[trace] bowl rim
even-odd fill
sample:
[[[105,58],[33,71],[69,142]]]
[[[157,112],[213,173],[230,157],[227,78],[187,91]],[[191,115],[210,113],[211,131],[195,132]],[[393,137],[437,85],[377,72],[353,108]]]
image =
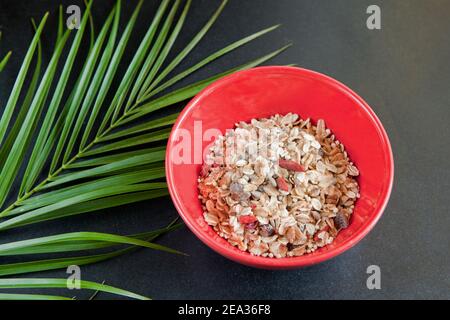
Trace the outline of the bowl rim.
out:
[[[391,145],[387,134],[381,122],[369,105],[355,92],[339,81],[324,74],[304,68],[285,66],[264,66],[244,70],[233,73],[214,82],[199,92],[186,106],[181,112],[173,126],[167,143],[165,163],[166,178],[170,195],[177,211],[191,231],[206,245],[218,253],[236,262],[253,267],[271,269],[290,269],[304,267],[323,262],[337,256],[350,249],[360,241],[371,231],[382,215],[387,205],[392,191],[394,176],[394,160]],[[244,76],[250,76],[260,73],[273,74],[300,73],[304,76],[323,82],[347,94],[369,117],[377,129],[381,142],[385,160],[388,170],[388,181],[381,193],[382,200],[375,209],[376,214],[347,239],[334,248],[315,255],[305,255],[298,257],[289,257],[277,259],[254,256],[246,252],[237,252],[232,248],[225,247],[204,234],[202,230],[190,215],[185,213],[182,207],[182,202],[176,191],[170,157],[174,132],[179,128],[192,109],[196,107],[201,99],[222,86]]]

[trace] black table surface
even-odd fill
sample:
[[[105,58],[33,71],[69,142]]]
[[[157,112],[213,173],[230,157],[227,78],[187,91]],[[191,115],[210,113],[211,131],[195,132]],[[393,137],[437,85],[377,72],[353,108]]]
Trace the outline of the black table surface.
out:
[[[187,257],[146,250],[142,250],[102,263],[82,267],[82,279],[101,281],[158,299],[369,299],[450,298],[450,214],[449,209],[450,171],[447,167],[450,155],[450,44],[448,36],[450,29],[450,1],[438,0],[376,0],[276,0],[230,0],[219,20],[188,60],[189,64],[237,39],[273,24],[282,23],[281,28],[214,63],[189,79],[193,81],[241,63],[290,42],[295,45],[269,64],[288,64],[292,63],[327,74],[341,81],[359,93],[372,107],[381,120],[389,135],[395,157],[395,180],[392,195],[382,218],[370,234],[348,252],[319,265],[292,271],[270,271],[254,269],[234,263],[215,253],[198,240],[186,227],[163,237],[161,243],[188,253]],[[95,231],[125,234],[148,231],[166,224],[178,214],[168,197],[97,213],[83,215],[5,232],[0,235],[0,242],[71,231]],[[47,9],[53,14],[44,37],[44,51],[48,57],[55,34],[57,1],[0,0],[0,25],[3,35],[0,46],[0,54],[11,48],[14,52],[9,65],[0,77],[0,100],[4,105],[32,35],[29,17],[40,18]],[[195,0],[176,48],[182,47],[220,3],[215,0]],[[380,5],[382,30],[370,30],[366,27],[367,7],[372,4]],[[369,290],[366,285],[367,269],[372,264],[381,268],[381,290]],[[136,29],[144,32],[157,6],[157,1],[146,1]],[[95,1],[93,11],[97,23],[104,19],[114,1]],[[67,277],[63,271],[34,273],[32,277]],[[75,292],[78,298],[88,298],[89,292]],[[65,5],[80,4],[80,0],[61,1]],[[129,16],[132,4],[124,6],[124,15]],[[119,297],[102,294],[98,298],[115,299]],[[138,37],[132,39],[132,47],[138,44]]]

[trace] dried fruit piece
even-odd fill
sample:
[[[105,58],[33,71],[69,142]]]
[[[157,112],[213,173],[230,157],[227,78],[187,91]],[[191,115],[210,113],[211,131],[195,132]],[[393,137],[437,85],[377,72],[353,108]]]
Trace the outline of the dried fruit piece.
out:
[[[305,171],[304,167],[300,164],[294,161],[290,160],[283,159],[279,159],[279,166],[282,168],[293,171],[298,172],[303,172]]]
[[[275,233],[275,231],[271,224],[264,224],[262,225],[260,225],[260,232],[259,232],[261,236],[265,237],[269,237],[274,235]]]
[[[334,222],[337,229],[338,230],[344,229],[348,227],[349,223],[348,219],[345,214],[341,213],[343,212],[338,212],[336,215],[335,219],[334,217]]]
[[[246,224],[245,227],[245,228],[249,230],[252,230],[256,229],[257,225],[258,225],[258,221],[254,221],[254,222]]]
[[[286,181],[283,176],[279,176],[276,180],[277,184],[277,186],[280,190],[288,192],[289,190],[289,186],[287,182]]]
[[[244,216],[239,216],[238,221],[242,224],[249,224],[253,223],[257,221],[257,218],[255,216],[249,215],[242,215]]]

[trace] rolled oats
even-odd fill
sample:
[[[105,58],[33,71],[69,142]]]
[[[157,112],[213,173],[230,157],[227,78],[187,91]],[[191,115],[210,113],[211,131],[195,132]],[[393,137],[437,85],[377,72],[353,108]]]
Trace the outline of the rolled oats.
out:
[[[199,198],[202,202],[205,220],[222,237],[241,250],[246,251],[253,255],[274,258],[300,256],[314,251],[333,242],[340,230],[348,227],[355,203],[359,197],[359,187],[355,177],[359,175],[359,169],[350,161],[344,147],[326,127],[324,120],[318,119],[316,127],[309,119],[303,120],[298,115],[290,113],[284,116],[278,115],[263,119],[252,119],[250,123],[240,122],[236,124],[236,128],[217,138],[207,157],[208,163],[202,167],[199,178]]]

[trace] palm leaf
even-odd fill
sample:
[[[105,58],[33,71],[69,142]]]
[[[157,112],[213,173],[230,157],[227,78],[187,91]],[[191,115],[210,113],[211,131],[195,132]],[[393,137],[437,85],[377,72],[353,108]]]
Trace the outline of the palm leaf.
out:
[[[127,248],[115,250],[107,253],[84,255],[66,258],[57,258],[7,264],[0,265],[0,276],[11,275],[51,270],[65,268],[71,265],[76,265],[80,266],[99,262],[114,258],[131,252],[137,250],[138,246],[132,246]],[[61,250],[76,251],[98,249],[106,248],[115,245],[114,243],[101,241],[87,241],[83,242],[69,243],[63,244],[59,243],[50,245],[26,247],[16,251],[23,254],[44,253],[50,253],[61,252]],[[130,235],[128,237],[139,239],[149,242],[155,241],[159,236],[177,229],[181,227],[181,224],[176,224],[176,219],[165,228],[145,233]]]
[[[2,143],[11,118],[15,108],[20,95],[21,90],[33,56],[39,41],[39,39],[48,16],[48,13],[46,13],[43,18],[30,45],[14,85],[11,94],[5,107],[2,116],[0,120],[0,146]]]
[[[10,189],[25,154],[27,146],[35,129],[50,89],[52,80],[56,72],[58,61],[68,37],[68,32],[66,32],[56,49],[39,85],[37,89],[24,121],[7,158],[1,172],[2,180],[0,183],[0,205],[3,204]]]
[[[68,233],[26,240],[9,243],[0,245],[0,255],[13,255],[17,254],[17,250],[29,249],[30,247],[41,246],[54,245],[59,243],[76,245],[88,241],[103,242],[117,244],[123,244],[139,246],[174,253],[180,254],[180,252],[161,245],[152,243],[135,238],[102,233],[88,232],[76,232],[72,233]]]
[[[0,62],[0,72],[2,72],[9,60],[11,55],[12,55],[12,51],[9,51],[5,56]]]
[[[9,51],[4,57],[4,58],[0,60],[0,72],[2,72],[9,60],[11,55],[12,55],[12,51]],[[2,37],[2,32],[0,30],[0,41]]]
[[[0,300],[74,300],[71,298],[60,296],[49,295],[35,294],[14,294],[0,293]]]
[[[41,70],[42,58],[42,46],[40,40],[38,43],[38,50],[35,69],[26,95],[23,101],[16,119],[14,124],[7,138],[0,149],[0,167],[3,167],[7,157],[9,154],[27,114],[29,109],[32,102],[33,97],[35,93],[39,78]],[[34,19],[31,19],[35,32],[37,29]]]
[[[0,279],[0,289],[5,289],[32,288],[67,288],[67,279],[50,279],[44,278],[42,279],[38,278],[18,279],[13,278],[9,279]],[[121,289],[110,286],[89,281],[79,280],[80,289],[96,290],[100,291],[114,294],[135,299],[144,300],[149,300],[149,298]]]
[[[134,167],[150,163],[140,151],[136,157],[125,158],[119,154],[107,155],[109,153],[124,150],[131,148],[140,148],[167,138],[171,129],[162,127],[172,124],[177,115],[170,115],[164,118],[134,124],[136,121],[153,112],[190,98],[212,82],[235,71],[252,67],[264,62],[283,51],[285,47],[243,65],[168,93],[158,98],[142,103],[137,99],[127,110],[121,107],[125,97],[132,98],[136,93],[126,94],[130,90],[153,88],[155,82],[147,80],[156,78],[159,83],[179,63],[200,40],[209,29],[223,9],[225,0],[212,17],[188,45],[157,77],[156,74],[177,37],[186,18],[190,2],[186,2],[182,13],[170,36],[168,30],[181,1],[175,1],[164,21],[163,16],[170,1],[163,1],[127,70],[114,97],[109,105],[104,104],[115,74],[141,6],[141,1],[137,7],[119,42],[115,44],[120,14],[120,0],[111,12],[88,55],[85,65],[68,102],[63,102],[62,97],[90,15],[90,2],[88,5],[68,55],[40,129],[22,183],[22,192],[17,199],[1,212],[0,216],[8,217],[10,211],[15,210],[14,214],[21,213],[16,217],[0,222],[0,229],[18,226],[31,221],[42,221],[37,217],[46,216],[57,210],[58,215],[66,208],[72,208],[76,205],[108,197],[119,196],[125,193],[135,193],[146,188],[151,180],[163,175],[154,175],[139,186],[124,185],[119,188],[110,188],[104,192],[92,192],[86,195],[81,194],[74,201],[60,198],[48,208],[32,209],[26,206],[21,208],[23,202],[37,193],[44,192],[67,183],[74,183],[86,178],[101,177],[105,174],[117,174]],[[7,165],[2,168],[6,178],[0,185],[1,201],[5,201],[26,149],[25,141],[20,137],[18,151],[8,155]],[[208,62],[276,28],[276,26],[257,33],[230,45],[195,65],[192,72]],[[35,181],[47,162],[51,162],[49,176],[36,185]],[[100,125],[100,130],[90,142],[88,141],[96,120],[102,122],[104,129]],[[75,154],[71,154],[79,138],[86,145]],[[162,20],[162,31],[151,47],[152,40],[156,34],[156,29]],[[111,125],[107,124],[108,118],[114,114],[121,113]],[[41,80],[41,86],[48,87],[52,81],[48,77]],[[64,116],[56,120],[55,116],[61,109]],[[92,114],[87,125],[83,125],[88,114]],[[68,168],[84,170],[67,173]],[[100,118],[102,108],[107,110],[104,117]],[[171,80],[172,85],[185,75]],[[109,38],[103,49],[103,45],[109,30]],[[51,152],[53,143],[57,140],[56,148]],[[45,96],[45,92],[41,92],[35,96]],[[34,118],[38,117],[38,112],[33,112]],[[90,163],[90,169],[83,168]],[[112,157],[108,162],[104,157]],[[29,124],[23,123],[22,128]]]
[[[174,251],[172,249],[152,243],[146,239],[152,240],[165,233],[176,230],[183,226],[182,224],[172,224],[167,227],[148,232],[125,236],[126,242],[121,239],[113,241],[109,238],[110,235],[104,234],[104,239],[93,236],[89,233],[80,233],[62,234],[50,237],[44,237],[14,242],[0,245],[0,256],[6,256],[50,253],[54,253],[78,251],[102,249],[118,245],[119,244],[125,244],[145,247],[157,250],[168,251]],[[138,243],[130,243],[130,238],[145,241]],[[63,242],[61,238],[65,239]]]
[[[250,68],[263,63],[284,51],[288,46],[273,51],[234,68],[170,91],[175,84],[217,59],[276,29],[278,25],[257,32],[217,50],[193,65],[169,77],[205,36],[224,9],[227,0],[222,1],[217,9],[185,47],[169,62],[168,58],[189,16],[191,0],[163,0],[131,60],[124,62],[124,54],[142,6],[142,0],[137,5],[123,30],[120,29],[121,1],[118,0],[96,35],[93,28],[91,9],[92,1],[88,1],[78,29],[72,39],[69,31],[64,32],[61,6],[55,46],[49,63],[43,68],[40,45],[40,39],[48,14],[44,16],[36,30],[0,120],[0,230],[12,229],[40,222],[86,213],[161,197],[168,194],[164,178],[163,164],[165,149],[162,145],[170,133],[170,127],[178,116],[179,108],[162,117],[154,116],[155,111],[171,107],[192,97],[211,83],[233,72]],[[21,255],[37,253],[58,253],[105,248],[123,243],[131,247],[106,253],[66,258],[48,259],[0,265],[0,275],[17,274],[62,268],[71,264],[82,265],[106,260],[131,251],[140,246],[176,253],[178,251],[151,243],[152,234],[147,233],[125,237],[92,233],[73,233],[0,244],[0,255]],[[90,49],[86,56],[81,56],[80,50],[86,30],[90,25]],[[73,67],[77,61],[83,62],[79,73],[74,76]],[[118,72],[119,63],[128,66],[122,76]],[[28,88],[23,88],[28,74],[32,79]],[[75,84],[68,90],[69,78],[75,78]],[[32,72],[31,64],[35,57],[36,65]],[[64,51],[65,43],[70,43],[70,49]],[[17,192],[14,187],[16,183],[21,186]],[[24,168],[24,174],[19,176],[20,168]],[[16,112],[15,122],[10,121]],[[24,101],[18,101],[23,94]],[[5,58],[0,64],[1,71]]]

